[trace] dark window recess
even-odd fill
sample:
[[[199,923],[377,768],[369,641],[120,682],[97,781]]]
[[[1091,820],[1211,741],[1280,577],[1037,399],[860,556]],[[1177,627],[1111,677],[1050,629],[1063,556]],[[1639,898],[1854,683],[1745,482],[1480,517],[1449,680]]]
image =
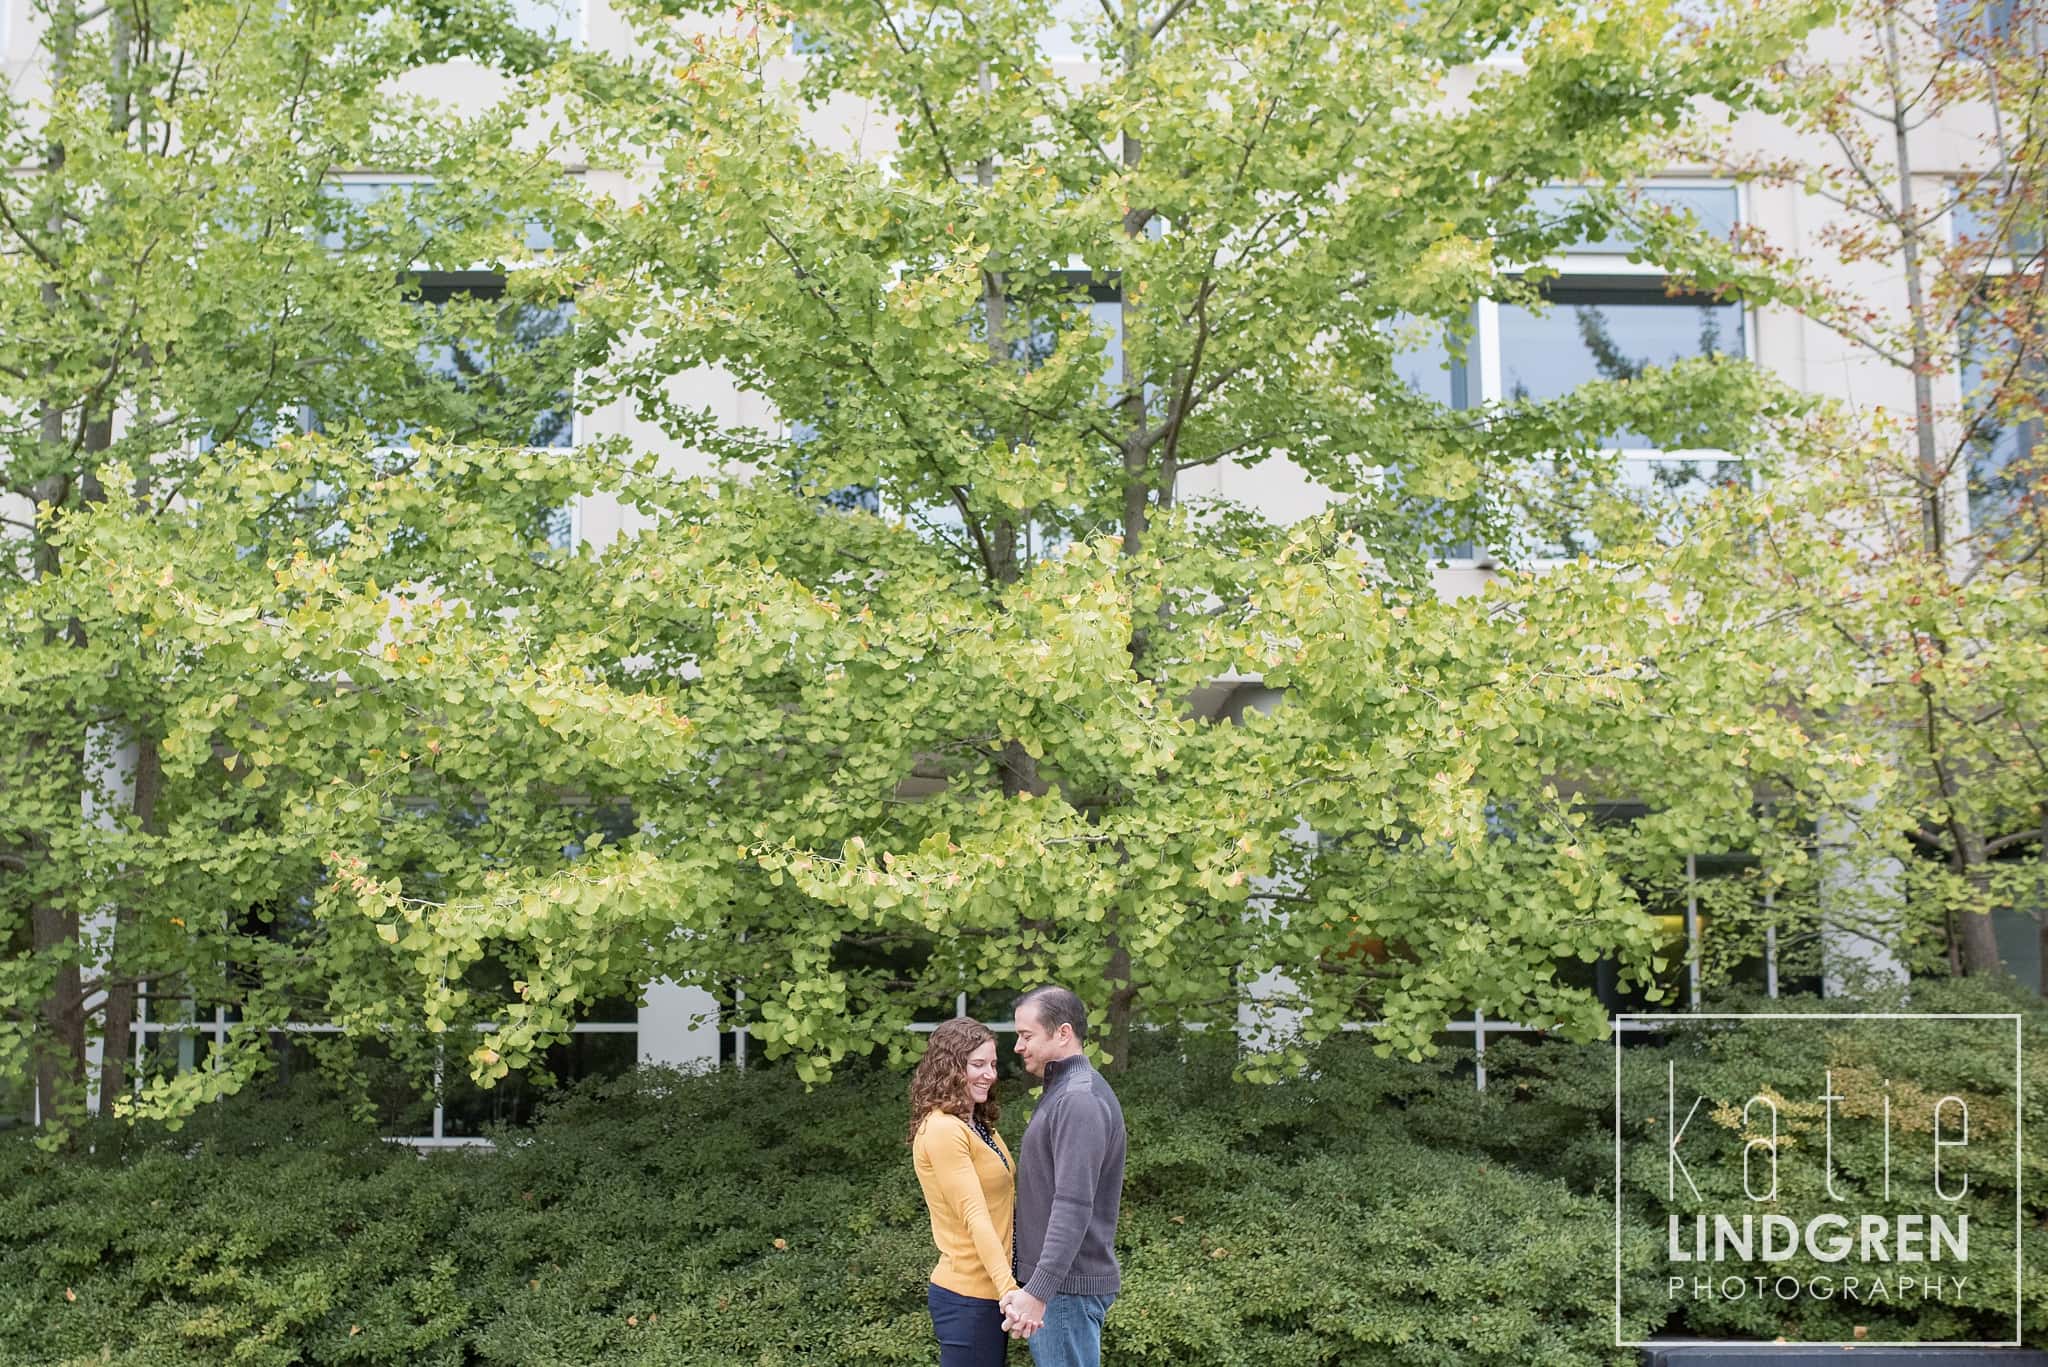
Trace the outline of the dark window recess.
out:
[[[379,1041],[364,1041],[354,1045],[357,1066],[361,1068],[380,1134],[409,1138],[433,1134],[433,1102],[430,1064],[420,1055],[410,1050],[402,1056]],[[313,1047],[317,1055],[322,1041],[314,1040]]]
[[[415,354],[424,398],[447,419],[440,423],[454,439],[540,447],[567,447],[573,443],[573,414],[565,340],[573,330],[574,308],[568,301],[544,302],[510,297],[504,276],[494,272],[423,273],[413,284],[419,305],[439,315]],[[402,442],[419,428],[416,419],[401,419],[388,429],[391,442]]]
[[[591,1079],[616,1077],[631,1071],[637,1060],[637,1031],[581,1032],[545,1051],[541,1065],[552,1078],[552,1084],[541,1081],[535,1069],[515,1071],[488,1088],[480,1088],[467,1077],[466,1063],[451,1057],[442,1081],[443,1137],[479,1137],[491,1126],[530,1124],[536,1109],[551,1091]]]
[[[1656,980],[1666,993],[1661,1002],[1650,1002],[1640,979],[1625,993],[1620,986],[1620,964],[1610,956],[1587,963],[1575,957],[1557,961],[1556,981],[1591,991],[1610,1013],[1678,1010],[1692,1007],[1687,959],[1689,945],[1685,924],[1688,895],[1696,897],[1704,995],[1726,987],[1764,992],[1768,975],[1761,928],[1761,897],[1745,877],[1759,862],[1747,852],[1697,853],[1693,859],[1694,885],[1689,887],[1683,857],[1653,876],[1624,879],[1647,913],[1658,921],[1661,952],[1668,964]],[[1782,933],[1778,945],[1780,995],[1819,991],[1820,981],[1788,971],[1801,956]],[[1650,809],[1634,801],[1595,804],[1595,825],[1624,825],[1648,815]]]

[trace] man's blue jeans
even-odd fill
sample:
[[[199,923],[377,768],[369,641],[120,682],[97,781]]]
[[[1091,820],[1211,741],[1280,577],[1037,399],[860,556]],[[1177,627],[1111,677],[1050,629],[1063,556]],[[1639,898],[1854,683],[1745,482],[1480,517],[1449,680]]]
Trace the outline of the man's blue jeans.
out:
[[[1101,1367],[1101,1335],[1104,1317],[1115,1296],[1056,1295],[1047,1306],[1043,1327],[1030,1336],[1028,1343],[1036,1367]]]

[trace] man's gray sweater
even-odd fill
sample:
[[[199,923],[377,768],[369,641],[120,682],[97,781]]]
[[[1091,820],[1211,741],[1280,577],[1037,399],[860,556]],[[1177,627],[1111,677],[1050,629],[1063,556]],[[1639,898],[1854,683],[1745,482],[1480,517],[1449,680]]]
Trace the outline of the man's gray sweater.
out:
[[[1016,1192],[1017,1277],[1027,1293],[1046,1303],[1056,1294],[1113,1295],[1120,1290],[1120,1271],[1114,1251],[1126,1152],[1126,1135],[1120,1105],[1106,1081],[1081,1054],[1046,1065],[1044,1093],[1021,1141]]]

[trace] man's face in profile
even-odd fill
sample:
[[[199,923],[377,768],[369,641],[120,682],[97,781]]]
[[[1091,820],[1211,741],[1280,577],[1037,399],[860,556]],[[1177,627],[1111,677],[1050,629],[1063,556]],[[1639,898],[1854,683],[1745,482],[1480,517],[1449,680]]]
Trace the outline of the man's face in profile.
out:
[[[1046,1060],[1057,1048],[1055,1041],[1048,1038],[1034,1002],[1027,1002],[1017,1007],[1015,1014],[1016,1040],[1014,1048],[1030,1076],[1043,1078]]]

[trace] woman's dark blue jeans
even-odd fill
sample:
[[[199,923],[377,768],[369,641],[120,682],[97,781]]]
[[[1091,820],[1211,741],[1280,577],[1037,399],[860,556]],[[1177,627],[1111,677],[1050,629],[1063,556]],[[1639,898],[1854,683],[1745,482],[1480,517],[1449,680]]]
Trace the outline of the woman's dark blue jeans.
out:
[[[998,1300],[964,1296],[933,1284],[928,1287],[928,1305],[940,1348],[940,1367],[1003,1367],[1008,1339],[1002,1328],[1002,1315]]]

